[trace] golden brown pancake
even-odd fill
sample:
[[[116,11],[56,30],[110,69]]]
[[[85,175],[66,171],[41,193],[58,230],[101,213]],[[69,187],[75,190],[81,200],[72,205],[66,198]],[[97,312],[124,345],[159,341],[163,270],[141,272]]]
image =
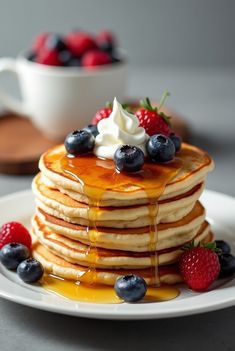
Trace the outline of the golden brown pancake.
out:
[[[57,234],[62,235],[71,239],[79,241],[82,243],[103,248],[125,250],[137,252],[144,252],[149,250],[150,243],[155,243],[158,250],[164,249],[181,244],[189,240],[193,239],[198,229],[203,222],[205,217],[205,211],[202,205],[197,201],[193,209],[189,214],[178,221],[170,223],[162,223],[157,226],[157,232],[151,235],[149,231],[149,226],[138,228],[125,229],[101,227],[89,227],[73,224],[49,215],[40,209],[38,209],[37,214],[33,219],[33,227],[38,226],[40,221],[40,226],[45,225],[53,232]]]
[[[105,201],[109,200],[111,206],[120,206],[119,201],[126,201],[126,206],[136,204],[144,200],[147,204],[150,198],[166,197],[181,193],[193,187],[204,179],[207,173],[213,169],[213,162],[207,153],[196,147],[184,143],[181,150],[178,154],[176,160],[167,164],[158,164],[146,162],[142,172],[136,175],[123,173],[119,174],[115,172],[113,161],[99,159],[94,156],[82,156],[74,158],[69,158],[63,145],[58,146],[49,150],[41,156],[39,166],[43,174],[56,185],[63,189],[71,190],[83,196],[81,202],[97,204],[97,200],[101,207]]]
[[[135,269],[148,267],[152,265],[152,258],[155,254],[155,252],[152,253],[148,252],[144,252],[122,251],[114,249],[104,249],[93,246],[91,247],[80,242],[72,240],[52,232],[48,227],[44,226],[36,216],[33,223],[33,232],[41,243],[46,246],[54,253],[70,262],[86,266],[94,266],[98,268],[115,269],[122,268],[126,269],[131,268]],[[177,246],[173,243],[170,248],[156,251],[158,255],[158,265],[168,264],[176,261],[180,253],[180,249],[182,245],[188,242],[192,239],[197,243],[203,240],[208,234],[210,230],[208,222],[203,222],[195,232],[193,237],[185,238],[185,240],[182,244]]]
[[[47,272],[55,275],[69,280],[80,281],[86,283],[94,283],[108,285],[113,285],[118,277],[122,275],[129,274],[133,274],[133,270],[106,270],[100,269],[92,270],[83,266],[78,265],[70,263],[63,259],[57,256],[51,252],[44,246],[40,244],[36,239],[33,248],[33,256],[41,262]],[[182,282],[182,278],[178,270],[178,264],[171,264],[173,265],[160,266],[158,270],[158,276],[161,283],[174,284]],[[146,269],[142,269],[134,270],[134,274],[135,273],[143,277],[146,281],[148,285],[152,285],[156,283],[156,279],[155,270],[151,268]],[[213,240],[213,236],[211,233],[203,242],[208,242]]]

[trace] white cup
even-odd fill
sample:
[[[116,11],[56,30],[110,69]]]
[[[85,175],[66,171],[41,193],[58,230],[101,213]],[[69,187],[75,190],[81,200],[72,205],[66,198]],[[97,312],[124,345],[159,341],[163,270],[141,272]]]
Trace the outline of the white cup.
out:
[[[22,55],[15,59],[9,58],[0,58],[0,74],[5,71],[15,72],[18,78],[22,97],[21,102],[0,89],[0,100],[5,108],[17,114],[28,116],[33,122],[45,135],[54,140],[62,140],[68,132],[81,128],[90,123],[91,119],[97,110],[103,106],[106,101],[112,101],[115,96],[121,101],[125,98],[127,71],[127,66],[126,61],[109,65],[105,65],[93,70],[88,70],[78,67],[54,67],[43,65],[29,61]]]

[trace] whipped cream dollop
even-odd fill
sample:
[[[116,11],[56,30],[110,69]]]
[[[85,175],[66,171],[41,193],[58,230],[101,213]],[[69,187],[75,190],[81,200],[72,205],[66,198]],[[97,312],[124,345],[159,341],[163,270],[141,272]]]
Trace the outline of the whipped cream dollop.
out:
[[[145,146],[146,142],[149,137],[144,128],[140,127],[138,118],[133,114],[130,113],[123,109],[122,105],[114,98],[113,104],[113,108],[112,112],[109,117],[101,120],[97,125],[99,133],[95,140],[95,145],[94,152],[97,157],[112,159],[114,158],[114,154],[118,147],[122,145],[131,145],[139,147],[144,153],[146,156],[146,151]]]

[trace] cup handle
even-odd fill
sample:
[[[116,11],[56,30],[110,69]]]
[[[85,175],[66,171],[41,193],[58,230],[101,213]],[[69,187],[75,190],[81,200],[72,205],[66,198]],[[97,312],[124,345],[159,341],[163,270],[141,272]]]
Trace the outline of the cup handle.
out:
[[[4,107],[5,108],[17,114],[28,116],[29,116],[29,112],[26,107],[23,101],[21,101],[11,96],[6,92],[0,88],[0,100]],[[14,73],[19,79],[19,74],[16,60],[12,58],[0,58],[0,75],[4,72],[10,72]]]

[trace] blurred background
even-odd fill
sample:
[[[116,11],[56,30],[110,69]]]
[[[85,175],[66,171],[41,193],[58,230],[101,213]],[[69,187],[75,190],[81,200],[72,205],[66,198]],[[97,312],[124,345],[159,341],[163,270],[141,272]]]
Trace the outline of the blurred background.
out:
[[[40,32],[47,31],[66,33],[75,28],[88,30],[94,33],[105,28],[113,30],[119,39],[120,46],[126,50],[129,60],[128,96],[136,97],[148,96],[156,100],[166,88],[172,95],[166,104],[186,120],[192,131],[191,142],[207,149],[215,159],[217,166],[215,172],[209,177],[208,187],[235,195],[235,189],[231,190],[232,179],[234,175],[234,147],[235,119],[234,112],[235,90],[235,49],[234,45],[235,31],[235,2],[231,0],[134,0],[120,0],[116,1],[104,0],[68,0],[43,0],[39,1],[25,0],[18,1],[10,0],[0,0],[0,56],[16,56],[21,50],[29,47],[34,36]],[[4,185],[4,181],[12,182],[12,191],[29,186],[31,178],[24,177],[18,178],[16,183],[14,177],[1,176],[0,181],[2,193],[9,192]],[[0,85],[17,94],[14,77],[5,76],[0,78]]]
[[[28,48],[34,36],[43,31],[67,33],[70,29],[85,29],[95,33],[104,28],[112,29],[120,39],[121,46],[126,49],[132,65],[156,65],[185,67],[186,66],[199,66],[203,67],[220,66],[235,66],[235,52],[234,48],[235,26],[234,20],[235,10],[235,2],[231,0],[145,0],[120,0],[116,1],[104,0],[49,0],[42,0],[38,1],[30,0],[1,0],[0,23],[0,55],[7,55],[14,56],[24,48]]]

